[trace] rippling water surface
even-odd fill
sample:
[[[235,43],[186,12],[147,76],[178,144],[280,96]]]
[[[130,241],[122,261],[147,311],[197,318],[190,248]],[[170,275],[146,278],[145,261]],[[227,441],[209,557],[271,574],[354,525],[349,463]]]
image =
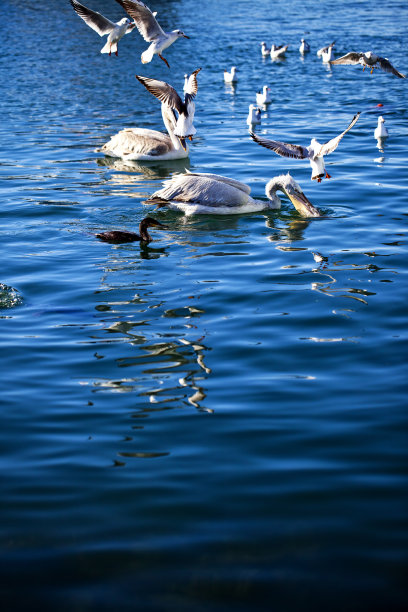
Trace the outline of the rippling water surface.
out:
[[[0,309],[2,390],[1,433],[2,508],[1,515],[2,600],[7,610],[38,604],[44,609],[79,611],[129,609],[155,611],[294,610],[406,610],[407,514],[406,360],[407,336],[407,82],[377,70],[373,75],[354,66],[324,67],[315,50],[336,39],[336,54],[371,49],[389,58],[400,71],[408,72],[406,50],[407,2],[390,0],[379,3],[334,1],[151,1],[164,29],[182,28],[192,39],[178,41],[165,52],[170,70],[157,58],[143,66],[139,57],[146,45],[136,31],[119,43],[119,58],[99,54],[103,41],[78,18],[67,1],[48,0],[47,4],[2,0],[1,124],[1,242]],[[284,196],[282,210],[244,215],[187,217],[141,204],[172,174],[187,169],[224,174],[249,184],[255,197],[264,198],[264,185],[272,176],[289,171],[324,215],[322,219],[303,220]],[[162,128],[160,105],[135,79],[135,73],[164,79],[182,91],[183,75],[200,66],[195,138],[189,160],[130,166],[104,158],[93,151],[123,126]],[[313,135],[323,143],[342,131],[358,110],[362,117],[326,161],[331,180],[311,182],[309,163],[280,157],[250,141],[245,120],[256,91],[267,83],[274,99],[256,132],[278,139],[306,144]],[[167,225],[149,246],[103,244],[93,234],[112,228],[135,229],[148,211]],[[285,61],[260,58],[260,40],[290,45]],[[120,6],[111,0],[83,2],[116,21],[124,14]],[[381,113],[391,134],[380,149],[372,135]],[[223,84],[223,69],[238,66],[240,79],[235,88]],[[313,51],[303,58],[297,52],[302,35],[310,42]]]

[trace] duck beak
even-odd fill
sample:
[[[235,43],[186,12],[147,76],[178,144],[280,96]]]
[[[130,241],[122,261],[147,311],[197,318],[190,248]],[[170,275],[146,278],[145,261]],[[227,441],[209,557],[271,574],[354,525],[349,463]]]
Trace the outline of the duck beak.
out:
[[[313,205],[303,192],[298,191],[294,191],[287,194],[296,209],[302,216],[309,217],[320,217],[321,215],[320,211]]]

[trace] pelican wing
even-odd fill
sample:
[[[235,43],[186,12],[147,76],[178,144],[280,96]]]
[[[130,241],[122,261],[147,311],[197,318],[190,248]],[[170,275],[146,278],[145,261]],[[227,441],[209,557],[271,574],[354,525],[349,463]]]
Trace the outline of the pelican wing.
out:
[[[227,184],[249,195],[252,189],[246,184],[231,178],[220,175],[213,174],[209,173],[205,173],[191,172],[187,170],[186,174],[193,176],[199,176],[216,181]]]
[[[348,126],[341,134],[334,138],[323,144],[318,152],[314,157],[320,157],[332,153],[337,147],[340,141],[343,137],[355,124],[359,118],[361,112],[358,112],[353,118]]]
[[[163,103],[176,110],[181,114],[185,109],[184,104],[177,92],[173,87],[165,82],[150,78],[136,75],[137,80],[142,83],[148,91]]]
[[[116,23],[113,22],[106,18],[98,12],[92,10],[86,7],[81,4],[76,0],[70,0],[71,4],[76,12],[84,21],[84,22],[101,36],[108,34],[116,27]]]
[[[124,9],[134,21],[139,32],[146,42],[151,42],[165,34],[149,7],[148,7],[142,2],[138,0],[116,0]]]
[[[379,65],[381,69],[387,72],[391,73],[400,78],[406,78],[406,76],[395,69],[391,63],[388,59],[379,57],[378,60]]]
[[[261,137],[250,131],[251,138],[258,144],[273,151],[279,155],[285,157],[300,159],[304,159],[309,157],[309,153],[308,149],[302,146],[272,140]]]
[[[351,52],[341,57],[331,61],[330,64],[338,64],[351,65],[358,64],[360,59],[360,58],[364,57],[364,53],[358,52]]]

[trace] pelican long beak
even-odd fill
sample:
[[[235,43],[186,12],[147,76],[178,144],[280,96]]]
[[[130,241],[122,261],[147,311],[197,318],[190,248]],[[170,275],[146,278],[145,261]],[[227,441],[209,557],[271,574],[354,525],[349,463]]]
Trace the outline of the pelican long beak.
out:
[[[292,203],[296,209],[302,216],[309,217],[320,217],[321,215],[320,211],[313,205],[303,192],[296,190],[294,190],[287,194]]]
[[[186,143],[185,138],[181,137],[178,137],[182,146],[185,151],[187,151],[187,147]]]

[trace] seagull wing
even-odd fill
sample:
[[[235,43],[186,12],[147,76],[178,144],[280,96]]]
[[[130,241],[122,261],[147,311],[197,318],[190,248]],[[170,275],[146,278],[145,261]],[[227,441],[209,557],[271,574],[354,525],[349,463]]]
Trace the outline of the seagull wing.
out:
[[[75,0],[70,0],[71,4],[76,12],[84,21],[84,22],[101,36],[108,34],[116,27],[116,23],[113,22],[106,18],[98,12],[92,10],[84,6]]]
[[[332,153],[337,147],[340,141],[343,137],[355,124],[360,116],[360,112],[358,112],[353,118],[348,126],[341,134],[334,138],[323,144],[320,149],[314,157],[320,157]]]
[[[134,21],[139,32],[146,42],[151,42],[165,34],[155,18],[155,17],[151,10],[142,2],[138,0],[116,0],[125,10]]]
[[[288,157],[292,158],[301,159],[309,158],[309,153],[308,149],[304,147],[299,145],[295,145],[272,140],[261,137],[250,131],[251,138],[258,144],[273,151],[279,155],[284,157]]]
[[[165,82],[149,78],[136,75],[137,80],[142,83],[146,89],[163,103],[176,110],[181,114],[185,109],[184,104],[177,92],[173,87]]]
[[[400,78],[406,78],[406,76],[395,69],[391,63],[388,59],[379,57],[378,59],[378,63],[381,69],[387,72],[391,73]]]
[[[190,74],[185,89],[185,93],[194,98],[197,93],[198,87],[197,78],[196,78],[198,73],[201,69],[201,67]]]
[[[340,64],[351,65],[358,64],[360,59],[360,58],[364,56],[364,53],[358,52],[351,52],[341,57],[331,61],[330,64]]]

